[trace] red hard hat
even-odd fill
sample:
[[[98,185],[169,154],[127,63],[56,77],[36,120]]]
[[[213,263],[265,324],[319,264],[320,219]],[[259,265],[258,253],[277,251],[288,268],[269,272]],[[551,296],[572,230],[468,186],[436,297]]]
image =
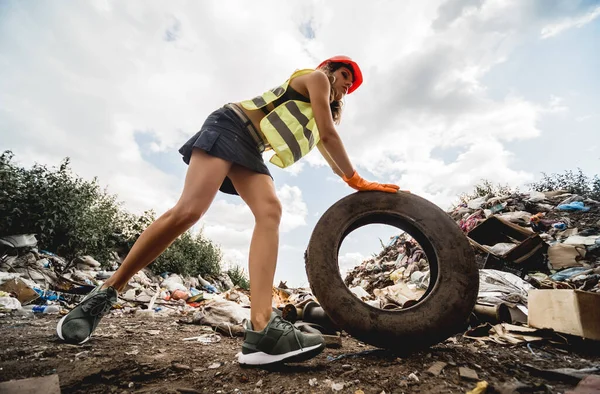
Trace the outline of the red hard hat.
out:
[[[338,55],[340,56],[335,56],[325,60],[320,64],[316,67],[318,68],[330,62],[338,62],[346,64],[352,68],[354,80],[352,86],[348,90],[348,95],[354,91],[362,84],[363,80],[362,73],[357,63],[350,58],[346,56]]]

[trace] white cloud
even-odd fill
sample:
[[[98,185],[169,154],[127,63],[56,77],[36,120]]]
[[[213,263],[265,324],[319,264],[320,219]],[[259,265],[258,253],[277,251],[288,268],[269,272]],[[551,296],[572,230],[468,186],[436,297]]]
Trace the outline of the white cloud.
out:
[[[254,227],[254,217],[248,206],[240,200],[239,204],[232,203],[222,200],[216,200],[198,225],[202,227],[203,233],[210,239],[220,245],[223,251],[223,261],[230,261],[240,264],[246,264],[248,257],[248,253]],[[297,187],[284,185],[276,191],[282,205],[283,213],[280,229],[282,233],[289,232],[299,227],[306,225],[307,207],[302,198],[302,191]]]
[[[557,23],[552,24],[545,26],[541,29],[541,35],[542,39],[545,39],[553,37],[569,29],[574,28],[580,28],[596,19],[600,14],[600,5],[594,9],[588,12],[581,16],[575,17],[568,17]]]
[[[443,206],[484,178],[515,185],[533,179],[525,166],[516,166],[512,145],[542,136],[541,120],[570,110],[561,93],[536,103],[517,89],[507,95],[491,95],[484,80],[491,70],[510,60],[516,48],[546,38],[589,23],[600,15],[600,7],[590,8],[586,2],[555,1],[485,1],[481,0],[352,2],[342,1],[245,1],[179,3],[98,0],[72,3],[67,10],[53,2],[10,2],[0,17],[0,141],[26,166],[35,161],[55,165],[69,155],[75,173],[89,179],[95,176],[134,212],[152,208],[160,214],[177,202],[187,167],[182,163],[165,171],[155,157],[179,158],[176,150],[201,127],[208,114],[225,103],[249,98],[285,80],[295,68],[310,67],[332,54],[349,54],[360,63],[366,80],[358,92],[347,97],[339,132],[355,167],[361,172],[369,170],[378,181],[394,182]],[[314,211],[301,194],[311,197],[310,171],[328,165],[316,149],[302,161],[286,170],[298,180],[297,186],[282,185],[277,191],[284,208],[281,230],[282,244],[293,246],[305,240]],[[254,218],[242,201],[234,204],[218,196],[201,224],[207,234],[222,245],[227,259],[245,264]],[[331,174],[326,185],[338,189],[343,181]],[[589,109],[583,109],[577,123],[590,119]],[[273,21],[277,21],[277,34],[273,34]],[[523,72],[536,72],[524,65]]]
[[[238,266],[242,268],[248,272],[248,255],[247,250],[242,250],[231,248],[222,248],[222,266],[224,270]]]
[[[574,119],[578,122],[583,122],[588,120],[594,117],[594,115],[585,115],[577,117]]]
[[[308,210],[307,206],[302,197],[302,191],[296,186],[283,185],[280,189],[277,190],[277,194],[282,203],[283,209],[281,228],[280,226],[282,232],[290,232],[298,227],[305,226]]]
[[[236,204],[222,200],[215,200],[201,221],[209,225],[218,226],[231,229],[237,231],[242,231],[253,228],[254,224],[254,217],[249,207],[240,200],[240,203]]]
[[[284,171],[292,175],[292,176],[296,176],[300,173],[301,173],[304,168],[305,164],[305,162],[298,162],[293,165],[283,169],[283,171]]]
[[[552,95],[550,98],[547,111],[552,112],[564,112],[568,111],[568,107],[564,102],[564,98]]]
[[[367,257],[358,252],[348,252],[338,257],[338,263],[340,271],[342,278],[344,278],[348,272],[352,270],[355,267],[361,264]]]

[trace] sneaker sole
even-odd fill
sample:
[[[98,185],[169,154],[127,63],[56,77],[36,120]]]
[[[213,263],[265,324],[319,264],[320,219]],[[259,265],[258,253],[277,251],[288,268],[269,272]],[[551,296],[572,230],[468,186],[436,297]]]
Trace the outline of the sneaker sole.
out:
[[[60,320],[57,325],[57,330],[56,328],[57,334],[61,340],[66,341],[62,334],[62,326],[64,321],[68,315],[64,315]],[[80,345],[85,343],[86,342],[90,339],[90,336],[89,336],[82,341],[77,343],[76,344]]]
[[[307,360],[314,357],[323,351],[325,347],[325,344],[314,345],[314,346],[305,348],[282,354],[272,355],[262,352],[258,352],[247,354],[240,354],[238,357],[238,363],[244,365],[265,365],[277,363],[292,362],[298,362]]]

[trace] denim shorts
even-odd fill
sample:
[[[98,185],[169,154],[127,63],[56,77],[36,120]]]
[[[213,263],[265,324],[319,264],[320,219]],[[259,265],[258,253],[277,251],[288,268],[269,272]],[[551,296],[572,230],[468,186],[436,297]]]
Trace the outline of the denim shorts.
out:
[[[272,176],[264,161],[260,148],[255,140],[246,128],[243,120],[231,109],[227,107],[222,107],[210,114],[199,131],[182,146],[179,150],[183,157],[183,161],[188,165],[194,148],[200,149],[211,155],[242,166],[258,173]],[[226,177],[219,189],[224,193],[236,195],[238,194],[230,179]]]

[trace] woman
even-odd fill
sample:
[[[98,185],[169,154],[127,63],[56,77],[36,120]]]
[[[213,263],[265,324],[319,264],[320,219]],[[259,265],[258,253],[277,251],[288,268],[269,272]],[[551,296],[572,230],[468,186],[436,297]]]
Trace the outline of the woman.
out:
[[[333,170],[351,187],[360,191],[372,190],[396,192],[399,186],[364,181],[354,170],[334,125],[340,122],[343,96],[357,89],[362,82],[362,73],[357,64],[348,57],[336,56],[321,63],[316,70],[298,70],[285,83],[253,99],[227,105],[213,112],[207,119],[199,132],[180,149],[184,161],[189,164],[181,197],[174,207],[166,212],[143,232],[118,270],[102,286],[95,289],[75,308],[58,323],[57,332],[60,338],[68,342],[80,344],[88,340],[102,317],[116,301],[118,293],[137,272],[152,262],[181,234],[199,220],[208,209],[218,190],[232,194],[239,194],[248,205],[256,220],[249,253],[249,270],[251,289],[251,321],[247,323],[245,338],[238,360],[242,364],[256,365],[305,360],[319,354],[325,347],[321,336],[302,333],[272,311],[271,293],[277,259],[279,235],[278,231],[282,212],[271,175],[262,158],[261,152],[270,148],[276,152],[270,162],[280,167],[287,167],[300,159],[316,145]]]

